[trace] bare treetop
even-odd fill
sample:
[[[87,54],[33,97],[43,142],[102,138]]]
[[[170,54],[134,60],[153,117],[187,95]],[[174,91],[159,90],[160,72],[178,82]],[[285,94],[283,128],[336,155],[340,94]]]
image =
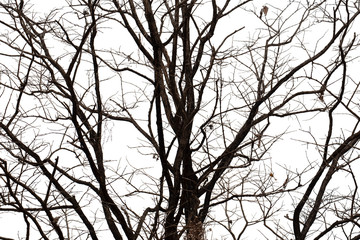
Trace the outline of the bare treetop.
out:
[[[4,233],[3,238],[48,239],[182,239],[193,240],[226,238],[237,239],[359,239],[358,142],[360,135],[359,122],[358,31],[360,10],[357,1],[282,1],[262,2],[244,1],[150,0],[38,1],[7,0],[0,3],[0,219],[14,213],[19,223]]]

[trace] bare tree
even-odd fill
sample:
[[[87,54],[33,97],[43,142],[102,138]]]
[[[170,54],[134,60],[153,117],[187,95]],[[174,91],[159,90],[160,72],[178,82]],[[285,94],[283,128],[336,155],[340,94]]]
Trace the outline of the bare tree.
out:
[[[38,236],[44,239],[149,239],[211,239],[226,235],[234,240],[249,236],[267,239],[303,239],[338,238],[359,239],[358,149],[359,129],[359,76],[357,72],[359,43],[358,30],[359,3],[354,1],[280,1],[264,5],[249,1],[216,1],[176,0],[168,1],[68,0],[39,6],[31,1],[6,0],[0,2],[0,47],[1,51],[0,86],[1,119],[0,126],[0,210],[2,215],[16,213],[23,222],[18,229],[27,240]],[[274,148],[289,140],[293,130],[296,135],[298,148],[308,152],[308,160],[302,156],[300,168],[293,167],[296,154],[279,147],[289,162],[285,164],[274,158]],[[307,127],[318,123],[323,120],[317,132]]]

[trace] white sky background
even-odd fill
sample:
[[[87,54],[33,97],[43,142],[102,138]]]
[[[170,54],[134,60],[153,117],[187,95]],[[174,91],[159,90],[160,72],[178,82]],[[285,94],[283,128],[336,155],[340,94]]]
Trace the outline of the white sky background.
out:
[[[308,133],[297,131],[300,127],[305,130],[308,129],[314,135],[326,137],[328,120],[326,112],[315,117],[311,114],[302,116],[297,119],[290,120],[286,118],[282,119],[273,119],[271,127],[267,134],[278,134],[287,129],[289,133],[283,136],[282,140],[278,141],[273,147],[271,152],[272,170],[275,182],[278,181],[280,185],[286,179],[286,175],[281,165],[285,165],[293,170],[301,172],[308,162],[306,161],[320,161],[319,156],[308,146],[296,140],[311,140]],[[124,127],[120,130],[127,138],[122,137],[110,136],[110,131],[107,144],[105,149],[109,151],[107,156],[111,159],[114,155],[114,160],[119,159],[123,162],[131,159],[131,164],[135,166],[140,163],[143,168],[145,160],[137,162],[132,160],[139,157],[139,155],[129,155],[135,152],[133,148],[139,145],[139,137],[135,135],[133,129]],[[223,18],[223,24],[216,30],[214,38],[218,34],[220,38],[233,29],[235,24],[239,27],[246,25],[246,27],[239,36],[246,38],[248,37],[247,32],[254,33],[253,29],[264,27],[260,20],[249,14],[249,20],[245,22],[243,21],[237,21],[237,15],[232,15],[232,18]],[[19,225],[18,216],[11,214],[0,214],[0,236],[3,235],[17,239],[17,234],[24,235],[20,232],[16,232],[21,228]],[[274,14],[275,8],[281,9],[285,7],[287,1],[277,0],[272,0],[270,5],[267,1],[253,1],[253,8],[258,13],[263,5],[269,6],[268,19]],[[31,0],[30,3],[34,5],[33,10],[46,13],[55,6],[60,6],[65,2],[58,0]],[[114,45],[118,46],[117,37],[112,38],[104,37],[104,46]],[[247,234],[250,234],[248,239],[265,239],[259,233],[257,229]],[[313,39],[305,39],[313,47],[314,39],[318,39],[321,32],[312,32]],[[221,230],[212,232],[213,239],[222,239]],[[149,154],[149,167],[156,163]],[[114,85],[110,85],[107,94],[112,95]],[[119,153],[118,149],[125,149],[130,147],[129,151],[123,151]],[[303,56],[300,54],[295,57],[301,61]],[[129,49],[129,53],[134,52],[136,55],[136,49]],[[354,70],[358,72],[353,76],[360,76],[359,70]],[[129,129],[129,132],[124,133],[124,129]],[[141,201],[139,201],[137,206],[141,207]],[[152,171],[159,171],[159,169],[155,169]],[[325,37],[324,42],[329,38]],[[247,8],[251,8],[251,3]],[[121,34],[111,32],[111,34]],[[112,128],[112,124],[107,127]],[[109,150],[114,148],[114,152]],[[99,38],[97,41],[99,47]],[[116,131],[115,127],[112,132]]]

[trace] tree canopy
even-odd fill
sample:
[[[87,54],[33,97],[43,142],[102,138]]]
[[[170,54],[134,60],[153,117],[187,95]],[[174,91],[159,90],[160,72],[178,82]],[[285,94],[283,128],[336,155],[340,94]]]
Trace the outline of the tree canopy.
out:
[[[1,0],[0,7],[0,219],[15,214],[16,224],[1,237],[25,239],[164,239],[168,240],[234,239],[360,239],[359,175],[360,95],[359,88],[359,1],[288,1],[144,0],[83,0],[43,1]]]

